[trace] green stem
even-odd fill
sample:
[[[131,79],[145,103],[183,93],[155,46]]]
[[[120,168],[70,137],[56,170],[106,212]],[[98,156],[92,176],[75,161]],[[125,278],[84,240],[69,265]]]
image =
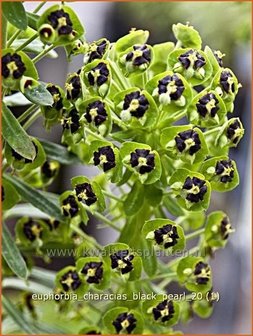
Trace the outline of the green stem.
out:
[[[89,242],[94,245],[97,249],[101,251],[103,248],[96,240],[88,235],[79,228],[75,226],[72,223],[70,226],[72,230],[79,234],[81,236],[85,238],[85,240]]]
[[[111,61],[110,64],[110,66],[112,70],[115,75],[115,77],[116,77],[119,84],[122,88],[124,90],[128,89],[129,87],[129,85],[123,74],[122,74],[117,65],[115,62]]]
[[[219,131],[221,127],[219,126],[217,127],[216,127],[205,132],[204,133],[205,137],[207,135],[209,135],[218,131]]]
[[[18,51],[22,50],[33,41],[40,35],[37,33],[36,33],[28,39],[25,41],[27,42],[25,42],[16,49],[16,51]]]
[[[7,47],[8,49],[11,45],[20,34],[21,34],[22,30],[17,30],[7,42]]]
[[[46,48],[34,58],[33,57],[32,61],[34,64],[43,58],[48,53],[53,49],[56,47],[53,44],[51,45],[47,48]]]
[[[169,279],[177,277],[177,273],[175,272],[171,272],[169,273],[165,273],[156,275],[152,277],[148,277],[140,279],[139,281],[145,281],[156,280],[166,278],[166,279],[171,278]]]
[[[119,231],[120,233],[121,230],[118,226],[113,223],[113,221],[107,218],[98,212],[96,211],[91,211],[89,207],[87,205],[83,204],[83,206],[87,212],[88,212],[95,217],[103,222],[117,231]]]
[[[189,240],[195,238],[199,236],[203,233],[204,233],[205,229],[206,228],[201,228],[201,229],[195,231],[191,233],[186,235],[185,238],[187,240]]]
[[[34,9],[33,13],[35,14],[48,2],[45,1],[43,2],[42,2]]]
[[[23,126],[24,130],[27,130],[38,118],[41,114],[41,110],[39,108],[24,124]]]
[[[95,138],[101,141],[108,142],[108,140],[104,138],[104,137],[99,134],[97,134],[89,129],[87,128],[83,129],[86,130],[84,131],[91,135]]]
[[[118,202],[122,203],[123,201],[123,200],[114,195],[109,192],[105,190],[103,190],[103,194],[112,199],[113,199]]]
[[[37,105],[34,104],[30,106],[22,115],[17,118],[17,119],[20,123],[26,119],[32,112],[38,108]]]

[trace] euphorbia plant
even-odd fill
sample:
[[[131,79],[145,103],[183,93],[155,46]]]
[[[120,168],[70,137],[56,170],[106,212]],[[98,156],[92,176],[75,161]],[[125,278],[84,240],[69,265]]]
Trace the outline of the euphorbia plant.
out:
[[[167,42],[151,46],[147,44],[149,31],[133,29],[113,44],[104,37],[89,44],[85,39],[83,25],[70,7],[64,4],[52,5],[41,16],[36,14],[44,2],[32,13],[25,12],[22,3],[3,3],[3,48],[2,52],[3,162],[2,196],[3,218],[19,217],[15,227],[16,243],[5,226],[3,230],[4,273],[13,276],[5,279],[5,287],[14,283],[17,289],[40,294],[39,283],[55,294],[55,300],[49,303],[56,306],[65,321],[72,319],[74,332],[85,334],[113,333],[138,334],[162,333],[173,334],[173,329],[180,321],[185,322],[195,314],[204,318],[210,316],[216,296],[209,259],[217,249],[225,247],[229,235],[233,230],[228,216],[220,209],[212,213],[208,212],[212,191],[225,192],[233,189],[240,183],[236,164],[229,156],[229,149],[238,145],[244,131],[239,118],[232,117],[234,102],[240,85],[232,70],[223,67],[222,53],[206,47],[202,50],[202,42],[198,32],[191,26],[177,23],[172,28],[177,43]],[[83,66],[67,76],[65,87],[60,87],[56,82],[44,83],[39,81],[36,64],[42,57],[49,56],[54,48],[59,46],[64,48],[69,59],[77,55],[83,55]],[[77,164],[98,166],[96,177],[77,176],[71,179],[71,189],[61,194],[48,192],[47,187],[53,182],[59,171],[60,165]],[[23,304],[32,314],[25,315],[14,306],[6,296],[3,301],[5,311],[17,322],[19,331],[36,334],[45,332],[39,319],[35,321],[34,297],[27,299]],[[56,248],[61,249],[71,248],[76,258],[75,263],[68,264],[56,274],[30,266],[35,254],[50,261],[49,249]],[[93,216],[104,226],[117,230],[118,238],[106,246],[102,246],[82,229]],[[62,125],[61,145],[30,136],[26,131],[39,116],[43,116],[45,128],[50,131],[57,123]],[[176,282],[185,288],[187,300],[178,300],[170,295],[170,281]],[[21,104],[25,96],[30,105],[17,119],[9,107]],[[84,298],[86,293],[99,294],[99,302],[87,302]],[[187,250],[187,241],[199,236],[197,244],[193,249]],[[47,332],[58,333],[52,326],[48,321]],[[73,295],[72,300],[64,300],[65,293]],[[68,333],[68,329],[61,326],[60,331]],[[30,279],[25,284],[19,279]],[[38,54],[32,59],[30,52]],[[167,257],[160,260],[159,255]]]

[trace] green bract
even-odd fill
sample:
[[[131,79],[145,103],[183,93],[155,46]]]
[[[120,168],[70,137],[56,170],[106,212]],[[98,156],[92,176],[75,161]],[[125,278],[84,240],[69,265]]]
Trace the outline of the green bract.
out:
[[[20,51],[17,52],[13,49],[10,48],[2,50],[2,83],[5,88],[9,88],[13,90],[19,90],[20,86],[20,82],[23,76],[30,77],[36,81],[38,78],[38,74],[36,69],[31,60],[24,52]]]
[[[174,222],[170,220],[166,219],[157,219],[151,220],[146,222],[143,227],[142,232],[144,238],[152,242],[152,244],[166,250],[168,254],[184,250],[185,246],[185,241],[184,232],[181,226],[178,225]]]
[[[133,142],[125,143],[121,146],[120,153],[124,165],[137,176],[142,183],[146,184],[150,184],[156,182],[160,178],[161,174],[161,165],[159,156],[156,151],[152,150],[150,146]]]
[[[210,200],[211,187],[209,182],[205,179],[204,175],[185,169],[179,169],[170,177],[169,183],[177,199],[178,199],[178,203],[186,209],[192,211],[199,211],[208,208]]]
[[[212,275],[210,266],[200,257],[194,257],[190,256],[182,259],[180,261],[177,268],[177,272],[178,278],[180,283],[185,286],[188,290],[198,292],[206,292],[211,289],[212,285]]]
[[[42,42],[47,43],[52,43],[55,45],[66,45],[71,43],[78,38],[83,35],[84,29],[82,25],[74,11],[70,7],[63,5],[54,5],[46,10],[40,17],[37,23],[37,28]]]

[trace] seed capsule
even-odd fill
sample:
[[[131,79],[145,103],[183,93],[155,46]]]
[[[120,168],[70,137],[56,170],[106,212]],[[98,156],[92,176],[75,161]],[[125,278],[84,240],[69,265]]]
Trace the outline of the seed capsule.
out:
[[[153,153],[152,154],[150,150],[142,149],[136,149],[135,151],[130,154],[130,163],[132,167],[136,167],[141,175],[142,174],[143,174],[151,172],[155,167],[155,160],[154,162],[155,157]]]
[[[113,149],[109,146],[106,146],[98,148],[98,151],[94,152],[93,161],[94,161],[94,165],[102,165],[103,169],[104,173],[105,172],[115,167],[116,166],[115,159],[115,155]]]
[[[88,262],[83,268],[81,272],[82,273],[86,275],[86,281],[91,284],[92,283],[99,284],[101,281],[103,277],[103,266],[102,268],[103,263],[101,262]]]
[[[135,329],[137,320],[136,319],[133,314],[125,312],[125,313],[120,314],[112,323],[113,324],[115,328],[117,333],[119,333],[123,331],[127,331],[128,334],[132,334],[130,333]]]
[[[154,318],[157,321],[159,319],[163,322],[169,321],[172,317],[173,318],[175,311],[174,306],[172,301],[170,301],[164,300],[164,301],[160,303],[152,310]]]

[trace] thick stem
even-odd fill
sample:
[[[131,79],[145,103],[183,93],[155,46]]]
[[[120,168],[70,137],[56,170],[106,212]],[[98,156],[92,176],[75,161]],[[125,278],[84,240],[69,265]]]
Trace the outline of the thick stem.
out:
[[[8,49],[11,45],[20,34],[21,34],[22,30],[17,30],[7,42],[7,47]]]
[[[22,50],[33,41],[40,35],[37,33],[35,34],[28,39],[25,41],[27,42],[25,42],[16,49],[16,51],[18,51]]]
[[[195,238],[199,236],[203,233],[204,233],[205,229],[206,228],[202,228],[200,229],[195,231],[185,236],[185,239],[188,240]]]
[[[56,47],[53,44],[51,45],[50,46],[46,48],[34,58],[33,57],[32,61],[34,64],[40,60],[45,56],[53,49]]]
[[[35,8],[33,12],[34,14],[38,13],[41,8],[48,2],[44,1],[42,2]]]
[[[41,112],[40,107],[24,124],[23,126],[24,130],[27,130],[38,118],[41,114]]]
[[[127,81],[124,76],[119,69],[116,63],[112,61],[110,62],[110,66],[119,84],[122,88],[124,90],[128,89],[130,87],[128,82]]]
[[[37,105],[34,104],[30,106],[22,115],[17,118],[17,119],[20,123],[25,120],[28,116],[38,108]]]

